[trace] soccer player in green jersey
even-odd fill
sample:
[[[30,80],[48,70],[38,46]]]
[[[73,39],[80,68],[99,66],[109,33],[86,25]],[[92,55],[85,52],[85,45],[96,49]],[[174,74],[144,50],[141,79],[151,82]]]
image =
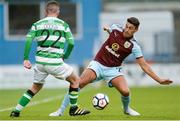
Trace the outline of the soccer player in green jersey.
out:
[[[69,115],[73,116],[78,115],[84,115],[90,113],[88,110],[79,108],[77,105],[78,92],[79,84],[79,77],[73,73],[73,68],[67,64],[63,62],[63,59],[67,59],[69,56],[73,48],[74,44],[73,36],[67,23],[62,20],[57,18],[59,14],[60,10],[59,11],[60,8],[59,3],[55,1],[49,1],[46,6],[45,10],[46,14],[45,18],[40,20],[33,24],[28,34],[27,34],[25,47],[24,60],[24,67],[30,70],[32,66],[29,60],[29,54],[31,46],[32,41],[34,38],[37,42],[36,62],[34,70],[34,81],[31,88],[25,92],[21,98],[20,98],[19,102],[15,108],[11,113],[10,116],[13,117],[19,117],[22,110],[30,101],[33,96],[38,93],[43,86],[44,83],[46,78],[49,74],[59,79],[63,79],[69,81],[70,83],[69,92],[70,106]],[[64,47],[66,42],[68,43],[66,51],[64,53]]]

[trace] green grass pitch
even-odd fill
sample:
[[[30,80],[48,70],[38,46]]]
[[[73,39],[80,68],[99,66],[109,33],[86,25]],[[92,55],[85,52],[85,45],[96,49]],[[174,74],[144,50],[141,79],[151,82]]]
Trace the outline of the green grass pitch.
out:
[[[88,108],[91,112],[89,115],[72,117],[68,115],[68,108],[64,115],[60,117],[48,117],[49,113],[55,111],[59,106],[67,89],[42,89],[40,93],[35,96],[31,101],[31,106],[26,107],[22,112],[20,117],[16,118],[10,118],[9,116],[12,107],[16,105],[18,100],[25,90],[26,89],[16,90],[0,90],[0,120],[180,120],[180,86],[168,86],[146,87],[135,87],[131,88],[131,107],[135,109],[142,114],[138,117],[133,117],[124,115],[122,109],[121,110],[122,105],[120,101],[120,96],[118,92],[113,88],[109,88],[104,86],[96,87],[92,85],[81,90],[79,98],[79,106]],[[96,110],[92,105],[92,98],[95,94],[100,92],[105,93],[109,96],[110,101],[109,105],[103,110]]]

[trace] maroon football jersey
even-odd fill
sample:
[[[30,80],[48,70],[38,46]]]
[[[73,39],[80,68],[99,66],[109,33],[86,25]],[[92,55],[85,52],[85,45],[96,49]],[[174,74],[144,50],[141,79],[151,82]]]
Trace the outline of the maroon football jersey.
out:
[[[117,30],[113,30],[110,34],[109,37],[102,46],[99,51],[95,57],[95,60],[102,64],[103,65],[109,67],[113,67],[120,66],[125,58],[130,54],[132,53],[133,44],[130,40],[126,40],[123,36],[123,32]]]

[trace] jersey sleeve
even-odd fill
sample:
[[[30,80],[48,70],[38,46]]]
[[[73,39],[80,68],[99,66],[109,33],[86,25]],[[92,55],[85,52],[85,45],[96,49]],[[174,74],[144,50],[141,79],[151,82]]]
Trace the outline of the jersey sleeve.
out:
[[[67,23],[65,26],[66,27],[65,30],[65,38],[68,44],[67,48],[64,55],[64,58],[67,59],[71,53],[74,46],[74,39],[70,29]]]
[[[26,36],[26,40],[24,54],[24,60],[28,60],[29,59],[29,55],[31,47],[32,41],[34,39],[35,35],[35,25],[32,25],[32,26],[27,35]]]
[[[132,49],[132,53],[136,59],[142,57],[143,57],[142,51],[140,46],[136,41],[132,43],[134,44],[134,45]]]
[[[122,25],[118,24],[112,24],[110,28],[109,29],[110,34],[113,30],[117,30],[122,32],[123,30],[123,29]]]

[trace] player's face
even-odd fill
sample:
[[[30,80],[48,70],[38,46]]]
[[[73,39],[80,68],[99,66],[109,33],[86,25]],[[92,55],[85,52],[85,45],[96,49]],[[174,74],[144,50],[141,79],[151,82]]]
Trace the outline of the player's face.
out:
[[[134,25],[128,22],[127,21],[123,34],[125,38],[127,38],[132,37],[134,33],[138,30]]]

